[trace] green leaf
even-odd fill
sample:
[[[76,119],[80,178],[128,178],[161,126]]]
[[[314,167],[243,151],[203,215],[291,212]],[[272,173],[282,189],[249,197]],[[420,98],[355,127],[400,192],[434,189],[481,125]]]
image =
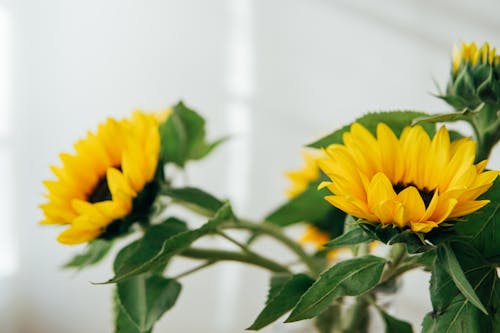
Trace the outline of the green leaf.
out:
[[[333,207],[323,198],[329,193],[326,189],[318,190],[317,187],[320,183],[316,182],[309,185],[309,187],[303,192],[275,210],[266,217],[266,221],[281,226],[286,226],[301,222],[310,222],[324,218],[330,211]]]
[[[465,222],[458,222],[454,225],[457,233],[467,238],[467,242],[471,243],[485,257],[489,259],[495,259],[496,262],[500,262],[500,187],[500,177],[498,177],[489,191],[478,198],[478,200],[490,200],[490,203],[474,214],[467,216]]]
[[[459,294],[452,301],[449,307],[442,313],[429,313],[424,317],[422,332],[425,333],[475,333],[492,332],[488,317],[479,311],[476,307],[466,300],[463,295]]]
[[[117,291],[120,304],[125,313],[141,333],[150,331],[157,320],[168,310],[174,305],[181,291],[181,285],[176,281],[172,279],[168,279],[157,275],[149,276],[143,274],[117,284]]]
[[[430,116],[427,114],[422,112],[412,111],[390,111],[388,112],[383,112],[369,113],[353,121],[365,126],[373,135],[376,135],[376,128],[378,123],[382,122],[387,124],[399,137],[404,127],[409,126],[415,118]],[[312,143],[307,145],[308,147],[319,148],[326,147],[332,144],[339,144],[343,143],[342,135],[350,130],[351,125],[347,125]],[[435,125],[423,124],[423,126],[430,135],[433,135],[435,131]]]
[[[315,280],[304,274],[298,274],[289,278],[279,290],[271,293],[266,305],[252,325],[247,330],[258,330],[272,323],[294,307],[306,290],[313,284]]]
[[[427,315],[423,323],[423,332],[468,332],[497,332],[491,328],[495,326],[495,317],[499,310],[500,291],[497,289],[500,285],[495,266],[488,263],[475,248],[468,243],[458,242],[452,242],[451,246],[455,255],[458,259],[466,277],[481,301],[487,308],[491,316],[486,316],[463,295],[458,289],[442,264],[438,262],[433,266],[430,289],[433,312]]]
[[[456,286],[460,291],[467,299],[469,301],[484,313],[489,314],[485,308],[469,282],[466,277],[457,259],[453,250],[447,242],[442,246],[438,247],[437,252],[437,256],[438,260],[437,264],[442,266],[450,276],[454,282]]]
[[[192,187],[185,187],[183,188],[166,188],[162,189],[162,193],[174,199],[182,202],[188,205],[193,205],[195,210],[200,210],[204,212],[208,215],[212,215],[223,206],[223,202],[218,199],[210,194],[200,189]]]
[[[114,333],[141,333],[137,327],[132,321],[123,308],[119,301],[118,295],[116,289],[113,292],[113,300],[114,322]],[[151,331],[146,332],[151,333]]]
[[[285,322],[291,322],[311,318],[318,315],[322,312],[336,299],[343,296],[354,296],[359,295],[375,287],[379,281],[385,264],[385,260],[381,258],[370,255],[362,257],[356,258],[340,262],[336,264],[322,274],[319,278],[308,290],[301,298],[299,302],[289,317]]]
[[[474,115],[478,113],[477,111],[472,111],[466,108],[464,111],[458,112],[440,114],[416,118],[412,121],[412,125],[422,124],[429,123],[445,122],[466,121],[470,121],[473,119]]]
[[[127,267],[140,265],[144,262],[151,260],[156,256],[161,249],[165,240],[169,239],[178,234],[188,230],[185,222],[172,217],[160,224],[151,226],[140,240],[134,242],[120,251],[115,259],[114,266],[114,270],[116,274],[120,274],[127,269]]]
[[[370,241],[375,239],[371,235],[367,234],[362,228],[358,227],[354,227],[354,228],[325,244],[323,246],[328,248],[332,248],[363,243]]]
[[[88,266],[93,265],[99,262],[104,258],[111,248],[114,242],[110,241],[101,239],[95,239],[88,244],[84,252],[73,257],[71,260],[64,264],[63,268],[76,268],[81,269]]]
[[[383,320],[385,325],[385,333],[412,333],[413,331],[411,324],[407,322],[398,319],[390,315],[377,305],[376,308]]]
[[[275,297],[277,296],[287,282],[294,276],[288,273],[277,273],[279,274],[275,274],[271,277],[270,284],[266,301],[266,305]]]
[[[182,168],[188,160],[194,160],[203,158],[217,146],[225,140],[224,138],[211,143],[206,142],[205,121],[199,114],[185,106],[181,101],[173,107],[173,111],[164,123],[160,125],[161,149],[160,157],[163,162],[173,162]]]
[[[115,283],[127,279],[131,277],[151,270],[168,262],[170,258],[188,247],[196,240],[206,235],[214,233],[218,225],[230,219],[235,219],[229,203],[225,203],[217,212],[214,217],[198,229],[184,231],[165,236],[152,231],[151,233],[148,231],[141,242],[142,247],[139,247],[125,259],[117,271],[115,276],[106,283]]]

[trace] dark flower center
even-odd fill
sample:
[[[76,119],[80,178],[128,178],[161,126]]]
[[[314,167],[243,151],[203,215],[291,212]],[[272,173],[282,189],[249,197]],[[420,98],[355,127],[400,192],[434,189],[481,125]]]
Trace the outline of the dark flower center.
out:
[[[87,201],[91,203],[95,203],[109,200],[113,199],[108,185],[106,174],[105,174],[98,181],[90,195],[88,196]],[[117,167],[118,170],[121,171],[121,167]]]
[[[411,186],[415,187],[418,191],[423,201],[426,208],[428,207],[434,195],[435,190],[428,190],[427,188],[421,189],[420,189],[415,185],[411,183],[410,184],[396,183],[398,184],[392,186],[397,195],[398,194],[406,188],[410,186]]]
[[[112,199],[111,193],[108,185],[106,175],[104,175],[104,176],[100,178],[97,184],[92,192],[88,197],[88,202],[93,203],[95,203]]]

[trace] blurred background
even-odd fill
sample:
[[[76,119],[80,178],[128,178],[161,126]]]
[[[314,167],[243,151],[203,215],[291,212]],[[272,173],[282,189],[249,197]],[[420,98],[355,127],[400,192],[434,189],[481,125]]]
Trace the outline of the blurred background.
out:
[[[90,285],[111,277],[111,260],[79,273],[61,270],[60,265],[83,248],[63,246],[54,240],[60,228],[40,227],[41,211],[36,207],[43,201],[41,180],[50,178],[49,165],[58,163],[58,152],[71,151],[72,143],[109,116],[124,117],[135,108],[159,110],[181,99],[207,117],[210,137],[231,134],[233,139],[206,160],[189,166],[190,183],[232,199],[238,213],[258,219],[282,202],[287,184],[282,171],[299,167],[301,146],[371,110],[412,109],[440,112],[449,110],[448,106],[431,95],[438,91],[434,82],[444,88],[449,70],[452,44],[461,41],[488,41],[500,48],[500,3],[496,0],[467,1],[463,0],[218,0],[85,0],[0,0],[0,333],[80,333],[112,331],[111,287]],[[268,272],[235,264],[222,264],[183,279],[184,288],[176,306],[162,318],[154,332],[186,332],[227,333],[242,332],[255,318],[266,298]],[[405,280],[395,302],[397,315],[413,323],[418,332],[422,316],[431,309],[427,291],[429,275],[414,271]],[[269,243],[262,242],[261,249],[287,257]],[[491,168],[499,168],[500,154],[498,146],[490,163]],[[278,324],[264,332],[282,332]],[[177,262],[180,268],[188,263]]]

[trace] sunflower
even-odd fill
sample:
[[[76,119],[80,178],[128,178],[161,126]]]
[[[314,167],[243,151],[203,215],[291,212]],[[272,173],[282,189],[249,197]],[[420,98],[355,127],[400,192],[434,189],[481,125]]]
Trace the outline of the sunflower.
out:
[[[117,120],[110,118],[99,126],[95,133],[89,132],[86,137],[74,144],[75,154],[61,153],[60,158],[63,166],[50,166],[57,179],[43,181],[48,192],[45,196],[48,201],[40,206],[44,214],[43,224],[60,224],[71,225],[58,236],[58,241],[65,244],[76,244],[90,241],[102,235],[112,223],[129,215],[134,210],[134,201],[153,180],[157,170],[160,146],[159,125],[167,118],[169,110],[159,113],[144,113],[136,110],[130,119]]]
[[[484,171],[486,160],[474,165],[475,149],[475,142],[468,138],[463,138],[450,143],[449,134],[445,126],[441,127],[432,139],[421,126],[405,127],[399,139],[385,123],[378,123],[376,139],[368,130],[356,122],[343,136],[343,144],[332,144],[325,149],[326,156],[318,162],[320,167],[332,182],[324,182],[320,187],[326,186],[333,194],[325,197],[328,202],[349,214],[370,222],[396,226],[400,228],[410,228],[415,232],[427,233],[447,219],[453,219],[473,213],[488,203],[488,200],[475,200],[488,190],[499,173],[498,171]]]
[[[305,191],[310,184],[310,183],[318,181],[320,177],[320,170],[318,164],[318,160],[322,155],[322,151],[315,149],[310,149],[302,151],[302,156],[305,163],[301,169],[286,172],[285,175],[291,180],[291,186],[286,191],[286,193],[289,198],[293,198]],[[330,233],[326,230],[312,224],[308,224],[303,234],[299,240],[302,245],[311,244],[315,250],[319,251],[324,249],[324,244],[331,240]],[[334,250],[329,252],[328,256],[332,258]]]
[[[457,73],[462,63],[467,63],[473,66],[480,64],[486,64],[495,66],[500,64],[500,55],[496,55],[496,48],[490,48],[489,42],[484,43],[479,49],[474,42],[468,43],[462,42],[461,47],[454,46],[452,58],[452,71],[455,75]]]
[[[320,172],[319,167],[317,163],[318,159],[321,155],[321,151],[312,149],[302,151],[303,161],[304,159],[305,165],[301,169],[287,172],[285,174],[291,182],[291,186],[286,190],[286,194],[288,198],[293,198],[306,190],[310,183],[318,180],[320,176]]]

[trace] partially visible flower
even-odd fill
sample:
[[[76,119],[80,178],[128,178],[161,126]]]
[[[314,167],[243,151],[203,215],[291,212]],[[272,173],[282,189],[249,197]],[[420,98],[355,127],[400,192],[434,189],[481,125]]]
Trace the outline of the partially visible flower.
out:
[[[451,143],[447,129],[443,126],[431,140],[429,136],[421,126],[405,127],[399,139],[387,125],[382,123],[378,124],[376,138],[360,124],[354,123],[349,131],[343,134],[343,144],[334,144],[325,149],[326,157],[319,161],[320,168],[332,181],[322,183],[334,194],[324,198],[333,205],[347,213],[370,222],[391,225],[401,228],[410,228],[415,232],[426,233],[439,226],[443,221],[471,214],[487,204],[489,200],[475,200],[488,190],[499,173],[498,171],[484,171],[486,160],[474,165],[476,143],[467,137]]]
[[[320,229],[313,225],[307,225],[304,233],[299,240],[299,243],[306,245],[310,244],[313,248],[317,251],[325,250],[324,244],[328,243],[331,239],[329,233]],[[332,249],[326,253],[326,258],[330,261],[336,260],[339,249]]]
[[[321,157],[321,150],[308,149],[310,150],[304,150],[302,154],[305,165],[301,169],[293,171],[289,171],[284,174],[290,179],[291,183],[290,187],[286,191],[286,195],[290,198],[295,197],[306,190],[310,183],[318,180],[320,176],[319,168],[317,162],[318,158]]]
[[[304,244],[308,243],[312,244],[315,248],[316,250],[320,250],[323,249],[323,245],[327,243],[330,239],[329,235],[327,232],[323,231],[316,227],[311,225],[308,225],[303,235],[302,236],[299,241]]]
[[[489,42],[484,43],[479,49],[474,42],[468,43],[462,42],[460,48],[455,45],[453,50],[452,61],[452,71],[455,75],[462,64],[468,64],[474,66],[482,64],[486,64],[494,66],[500,64],[500,55],[496,55],[496,48],[490,48]]]
[[[46,195],[47,202],[41,205],[45,217],[41,224],[53,224],[70,225],[58,237],[58,241],[65,244],[76,244],[90,241],[104,234],[112,223],[126,217],[136,210],[135,199],[145,192],[149,184],[153,182],[158,165],[160,146],[159,125],[167,118],[169,111],[157,113],[134,112],[130,119],[117,120],[110,118],[98,126],[96,133],[88,132],[87,137],[74,143],[75,154],[61,153],[62,166],[52,166],[51,169],[57,179],[43,182],[48,191]]]

